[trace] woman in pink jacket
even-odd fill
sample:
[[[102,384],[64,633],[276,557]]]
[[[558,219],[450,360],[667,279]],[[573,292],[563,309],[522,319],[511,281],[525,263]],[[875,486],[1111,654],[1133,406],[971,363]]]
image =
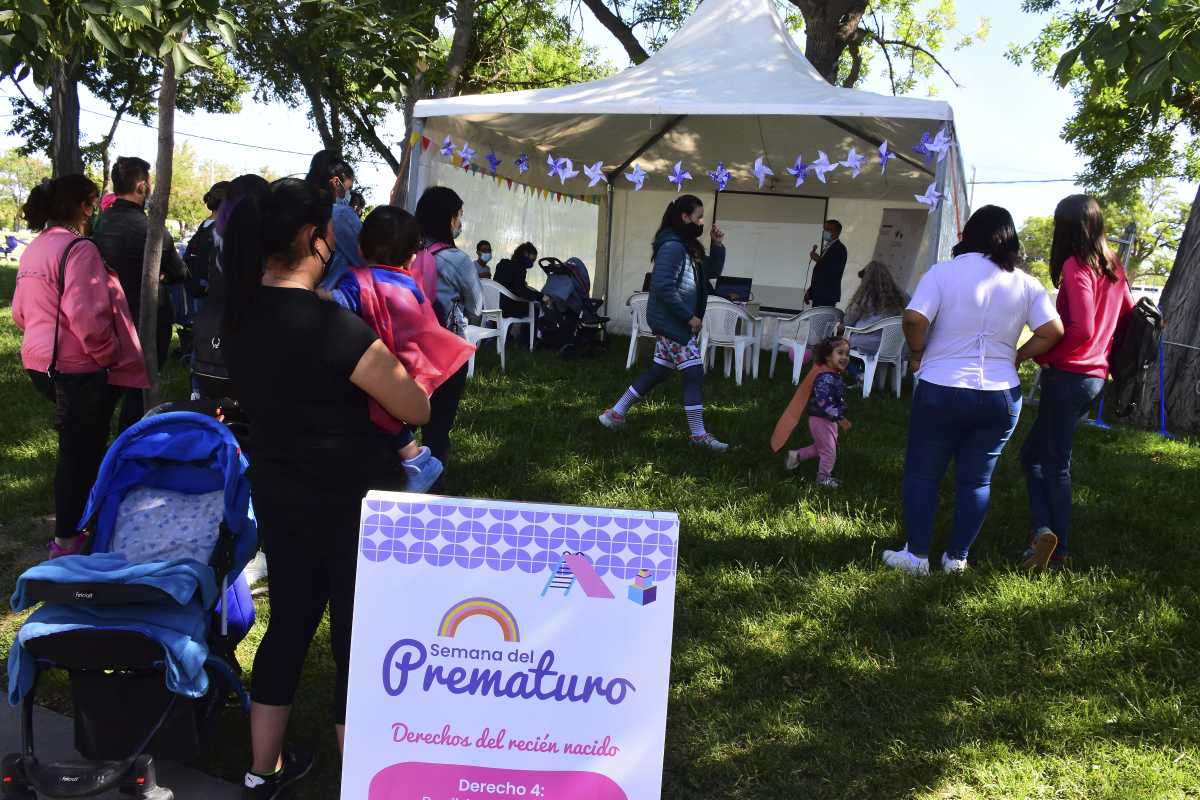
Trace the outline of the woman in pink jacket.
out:
[[[79,530],[85,505],[103,457],[118,392],[112,387],[143,388],[149,386],[140,346],[124,293],[115,275],[108,271],[94,243],[83,237],[98,201],[98,189],[90,179],[78,174],[63,176],[35,187],[21,211],[32,230],[41,232],[24,250],[20,259],[13,302],[13,321],[23,331],[21,358],[36,388],[56,405],[55,426],[58,432],[58,458],[54,483],[56,518],[55,536],[49,546],[51,558],[81,551],[87,536]]]

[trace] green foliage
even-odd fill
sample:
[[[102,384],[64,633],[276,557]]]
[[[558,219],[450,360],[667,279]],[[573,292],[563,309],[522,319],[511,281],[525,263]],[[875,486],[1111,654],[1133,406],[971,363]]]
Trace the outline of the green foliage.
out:
[[[1025,269],[1038,278],[1049,291],[1054,288],[1050,277],[1049,266],[1050,252],[1053,233],[1053,217],[1031,217],[1026,219],[1019,232],[1019,237],[1025,256]]]
[[[23,222],[20,218],[20,209],[28,197],[31,190],[43,179],[50,176],[50,164],[42,159],[24,155],[14,149],[0,153],[0,228],[15,230],[23,227]]]
[[[236,178],[233,171],[227,166],[210,161],[200,161],[195,152],[185,143],[175,148],[173,159],[173,170],[168,217],[183,223],[187,229],[194,230],[210,213],[202,200],[214,182]]]
[[[1184,177],[1196,181],[1200,175],[1200,78],[1200,0],[1154,0],[1148,3],[1134,0],[1024,0],[1023,9],[1030,13],[1052,13],[1051,19],[1034,42],[1010,47],[1009,58],[1018,64],[1027,60],[1038,73],[1051,74],[1061,86],[1069,86],[1076,100],[1075,112],[1062,134],[1090,162],[1080,178],[1087,186],[1109,193],[1132,197],[1144,181],[1157,177]]]

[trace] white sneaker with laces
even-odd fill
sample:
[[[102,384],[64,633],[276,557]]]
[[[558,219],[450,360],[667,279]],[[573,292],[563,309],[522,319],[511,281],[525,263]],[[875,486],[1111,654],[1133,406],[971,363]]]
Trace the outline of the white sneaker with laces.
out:
[[[793,450],[788,450],[785,460],[785,469],[789,471],[793,471],[798,468],[801,462],[797,455],[797,451]]]
[[[968,567],[968,563],[966,559],[957,559],[951,558],[944,552],[941,559],[942,568],[943,572],[950,573],[961,573],[967,571]]]
[[[611,409],[606,409],[598,418],[601,425],[610,430],[616,431],[625,425],[626,420],[624,416],[617,413]]]
[[[882,554],[882,562],[889,567],[916,576],[928,576],[930,572],[929,562],[928,558],[918,558],[905,549],[898,551],[885,550]]]
[[[825,488],[834,489],[840,488],[840,482],[831,476],[826,478],[818,478],[817,485]]]
[[[706,433],[702,436],[698,437],[694,436],[688,438],[692,445],[709,449],[721,453],[727,452],[730,446],[726,443],[722,442],[710,433]]]

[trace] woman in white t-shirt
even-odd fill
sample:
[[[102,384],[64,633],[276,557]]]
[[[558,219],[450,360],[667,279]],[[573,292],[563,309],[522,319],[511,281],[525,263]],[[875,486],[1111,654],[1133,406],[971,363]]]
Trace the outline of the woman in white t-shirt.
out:
[[[951,460],[955,462],[955,509],[950,540],[942,559],[943,571],[966,570],[968,550],[981,529],[988,508],[991,479],[996,463],[1017,424],[1022,400],[1017,364],[1049,351],[1063,336],[1063,325],[1043,286],[1020,268],[1020,245],[1012,217],[1004,208],[985,206],[970,217],[950,261],[934,265],[920,282],[904,316],[904,330],[919,383],[914,395],[903,485],[904,518],[907,541],[904,550],[883,552],[884,564],[912,574],[928,575],[930,546],[940,484]],[[1035,333],[1018,351],[1018,341],[1026,325]]]

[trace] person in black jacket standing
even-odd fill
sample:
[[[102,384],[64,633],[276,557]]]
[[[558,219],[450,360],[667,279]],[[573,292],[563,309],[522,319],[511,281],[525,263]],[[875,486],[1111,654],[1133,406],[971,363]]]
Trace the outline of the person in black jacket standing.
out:
[[[140,320],[143,257],[148,228],[145,206],[151,191],[150,166],[145,160],[135,157],[120,157],[114,164],[111,175],[116,200],[100,217],[94,239],[106,264],[116,271],[135,321]],[[157,362],[161,371],[170,343],[173,316],[169,293],[160,290],[156,335]],[[160,275],[165,282],[171,284],[187,280],[187,270],[169,233],[164,231]],[[119,426],[122,431],[141,418],[144,412],[142,390],[127,390],[123,399]]]
[[[841,298],[841,286],[848,255],[845,245],[840,242],[842,226],[838,220],[830,219],[825,222],[823,237],[823,252],[819,254],[815,244],[810,254],[810,259],[816,262],[811,283],[805,297],[806,302],[811,302],[813,307],[835,307]]]

